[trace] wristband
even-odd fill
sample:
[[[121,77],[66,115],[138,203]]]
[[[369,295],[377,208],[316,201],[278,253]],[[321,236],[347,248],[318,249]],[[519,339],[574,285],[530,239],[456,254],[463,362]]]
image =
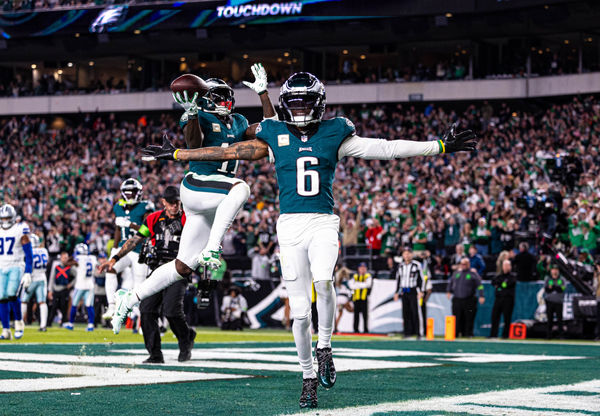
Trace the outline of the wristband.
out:
[[[112,255],[112,259],[113,259],[117,260],[114,262],[118,262],[121,258],[119,255],[119,253],[115,254],[113,257]]]
[[[180,149],[176,149],[173,154],[173,156],[174,160],[178,160],[177,157],[177,155]]]
[[[259,96],[264,94],[268,92],[268,90],[265,90],[258,93]]]
[[[440,153],[441,154],[446,152],[445,146],[442,140],[438,140],[438,142]]]

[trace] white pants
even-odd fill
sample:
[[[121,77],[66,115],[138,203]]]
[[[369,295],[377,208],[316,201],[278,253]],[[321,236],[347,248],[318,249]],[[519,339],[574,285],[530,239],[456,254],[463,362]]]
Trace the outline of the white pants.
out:
[[[334,268],[338,257],[338,249],[339,217],[331,214],[282,214],[279,218],[277,224],[277,232],[280,248],[280,258],[282,270],[282,274],[289,297],[290,309],[292,318],[303,318],[309,316],[311,309],[312,281],[332,281]]]
[[[122,273],[122,287],[126,289],[135,288],[146,279],[149,270],[147,265],[145,264],[138,263],[139,253],[131,251],[117,261],[113,267],[113,270],[117,273]],[[111,258],[120,251],[120,246],[111,250]],[[125,269],[130,268],[130,272]]]
[[[180,197],[186,217],[186,221],[182,231],[177,259],[195,271],[199,265],[198,258],[202,250],[206,247],[214,220],[216,211],[219,205],[224,199],[235,184],[244,182],[242,180],[221,175],[206,175],[188,174],[184,179],[180,187]]]

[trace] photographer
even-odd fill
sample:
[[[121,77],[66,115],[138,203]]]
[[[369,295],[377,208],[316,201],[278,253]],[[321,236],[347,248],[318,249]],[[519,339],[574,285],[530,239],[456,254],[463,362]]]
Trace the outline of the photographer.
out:
[[[119,253],[108,262],[101,266],[101,271],[112,267],[119,257],[123,256],[145,239],[151,238],[146,244],[140,256],[140,261],[144,260],[153,272],[159,266],[175,259],[179,248],[179,243],[182,230],[185,223],[185,216],[181,208],[178,189],[173,186],[167,186],[160,201],[164,209],[148,215],[137,234],[126,242]],[[143,363],[164,363],[161,347],[160,333],[158,324],[159,310],[164,302],[165,314],[174,333],[178,340],[180,351],[178,361],[183,362],[191,359],[191,352],[196,334],[195,330],[187,326],[183,306],[183,300],[188,283],[186,278],[175,282],[165,289],[142,301],[140,305],[141,317],[141,323],[145,344],[150,356]]]

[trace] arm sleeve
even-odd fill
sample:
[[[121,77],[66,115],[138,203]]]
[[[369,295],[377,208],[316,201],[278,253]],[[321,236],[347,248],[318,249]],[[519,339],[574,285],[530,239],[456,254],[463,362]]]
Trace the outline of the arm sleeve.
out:
[[[400,281],[401,277],[399,272],[400,268],[400,265],[395,265],[393,269],[392,268],[392,273],[395,273],[396,287],[394,294],[395,293],[399,293],[400,289]]]
[[[22,246],[24,252],[25,258],[25,273],[32,273],[33,255],[32,247],[30,241]]]
[[[342,142],[338,152],[338,159],[349,156],[366,159],[388,160],[408,157],[436,155],[443,152],[439,141],[433,141],[423,142],[417,141],[397,140],[389,141],[384,139],[364,138],[354,135]]]

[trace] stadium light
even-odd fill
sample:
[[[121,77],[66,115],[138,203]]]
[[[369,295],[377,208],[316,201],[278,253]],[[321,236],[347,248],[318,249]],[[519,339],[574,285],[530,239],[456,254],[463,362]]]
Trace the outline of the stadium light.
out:
[[[453,14],[449,12],[445,14],[445,17],[448,18],[452,18],[453,16]]]
[[[290,53],[288,52],[284,52],[284,57],[289,57],[290,55]]]
[[[180,57],[180,62],[185,62],[186,60],[186,58],[184,57]]]
[[[361,60],[365,60],[366,59],[366,55],[362,54],[361,53],[360,58]]]
[[[72,62],[68,62],[67,66],[70,68],[73,67],[73,63]]]
[[[134,29],[134,34],[138,35],[141,34],[141,30],[137,29],[135,31]]]
[[[244,24],[240,24],[239,27],[241,29],[245,29],[246,27],[246,25]]]
[[[242,55],[243,59],[248,59],[249,54],[248,56],[248,54],[244,54]]]
[[[89,64],[89,66],[94,66],[95,62],[94,61],[90,61]]]
[[[37,67],[37,65],[36,64],[32,64],[31,67],[31,69],[36,69]]]
[[[346,55],[350,52],[346,49],[345,49],[341,52],[345,55]]]
[[[63,70],[61,69],[60,69],[57,71],[58,75],[62,75],[63,74]]]
[[[80,33],[75,33],[75,37],[78,38],[80,37]]]

